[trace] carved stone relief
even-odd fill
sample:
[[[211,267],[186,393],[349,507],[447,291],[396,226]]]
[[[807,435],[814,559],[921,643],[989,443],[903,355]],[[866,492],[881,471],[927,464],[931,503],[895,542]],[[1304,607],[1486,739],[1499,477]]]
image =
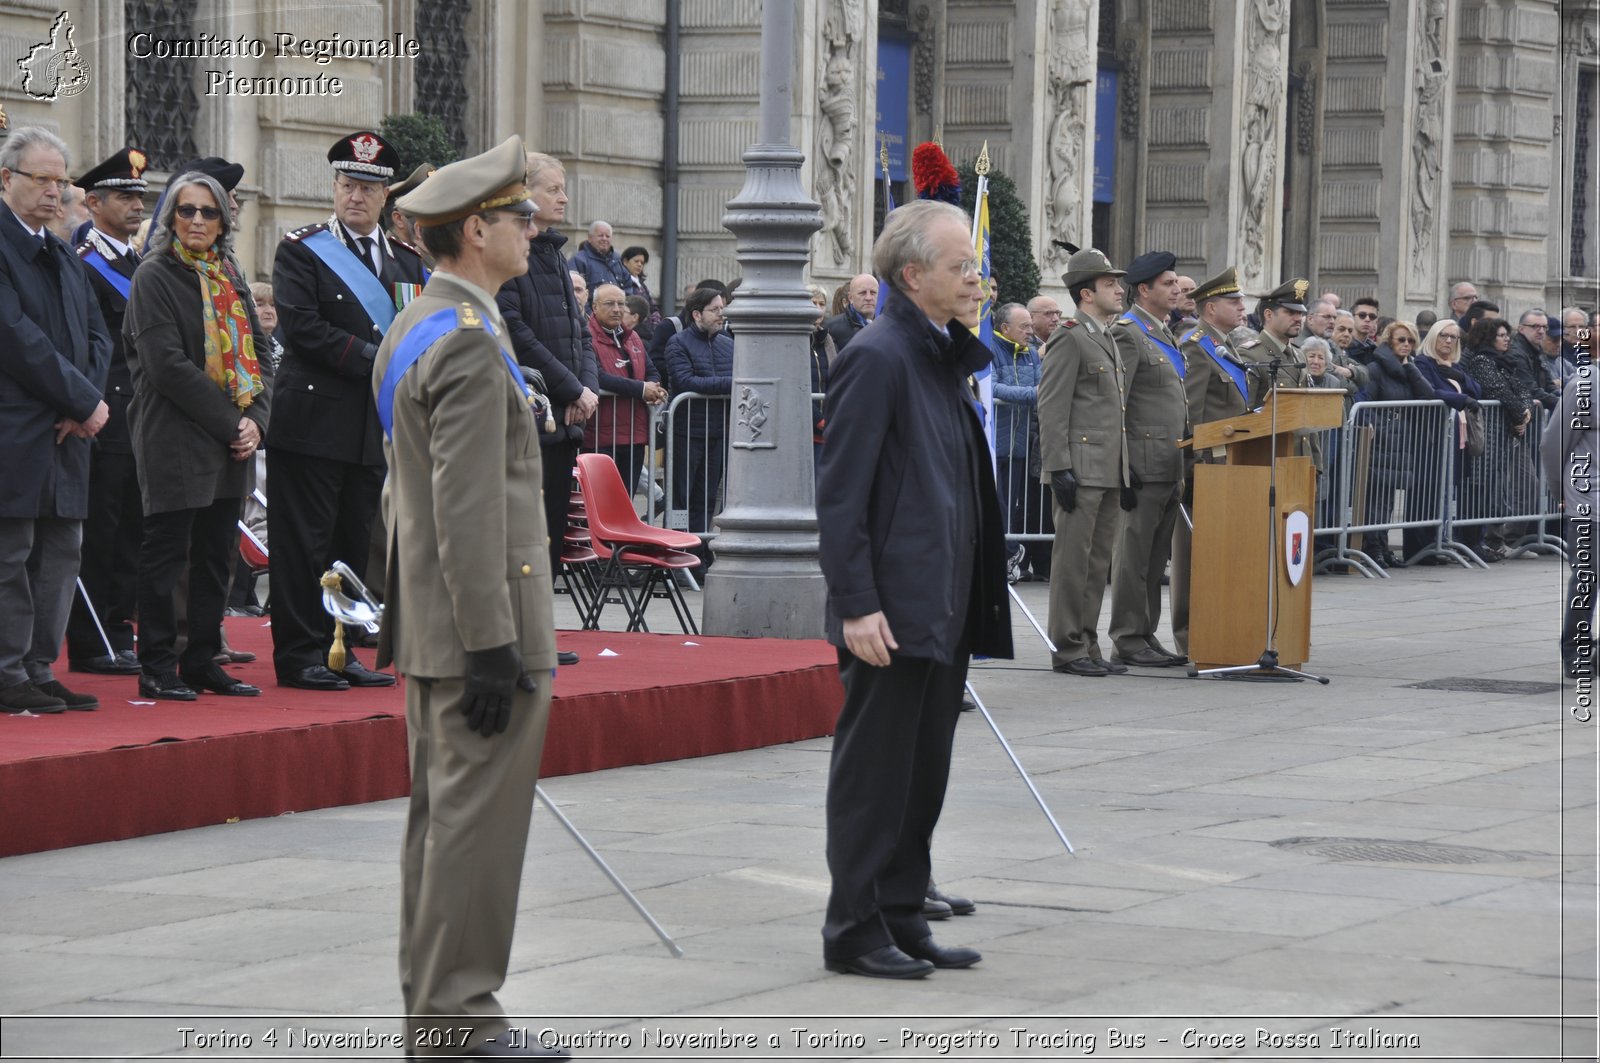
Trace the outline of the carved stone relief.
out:
[[[933,10],[925,3],[916,9],[914,16],[917,39],[913,56],[914,105],[917,113],[931,116],[934,102],[934,86],[936,70],[936,46]]]
[[[769,379],[738,380],[735,387],[735,430],[731,445],[743,449],[764,449],[777,447],[776,436],[769,429],[774,416],[773,409],[780,381]]]
[[[1139,134],[1141,109],[1139,47],[1136,40],[1137,34],[1132,34],[1120,44],[1119,53],[1123,66],[1120,76],[1120,106],[1121,112],[1120,131],[1123,139],[1136,140]]]
[[[1315,140],[1315,125],[1317,109],[1316,98],[1317,84],[1313,65],[1309,62],[1305,62],[1297,69],[1296,74],[1300,81],[1301,88],[1297,98],[1296,117],[1296,147],[1298,155],[1307,156],[1311,155]]]
[[[1245,28],[1245,85],[1242,116],[1241,221],[1243,232],[1240,280],[1248,285],[1266,282],[1265,274],[1277,170],[1280,109],[1286,92],[1284,49],[1287,26],[1287,0],[1251,0]]]
[[[824,214],[822,246],[835,267],[851,263],[856,259],[852,217],[855,198],[857,165],[854,156],[859,118],[856,71],[863,66],[864,0],[829,0],[822,31],[819,76],[819,115],[816,138],[815,193]]]
[[[1445,98],[1448,90],[1449,70],[1444,61],[1444,29],[1448,0],[1427,0],[1418,24],[1416,55],[1416,80],[1413,136],[1411,142],[1413,180],[1409,210],[1411,237],[1410,280],[1415,290],[1432,290],[1441,185]]]
[[[1089,94],[1096,74],[1095,42],[1089,37],[1090,0],[1055,0],[1050,9],[1047,40],[1051,41],[1046,75],[1048,176],[1044,208],[1046,236],[1045,269],[1063,268],[1069,254],[1054,241],[1089,244],[1085,221],[1084,168],[1091,155],[1087,143]]]

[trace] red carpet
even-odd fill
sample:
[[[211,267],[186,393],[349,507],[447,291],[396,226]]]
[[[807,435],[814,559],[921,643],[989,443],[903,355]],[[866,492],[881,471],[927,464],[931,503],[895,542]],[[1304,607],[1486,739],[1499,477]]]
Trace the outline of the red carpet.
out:
[[[393,798],[409,793],[402,688],[319,693],[277,687],[272,678],[269,631],[261,619],[235,618],[226,623],[232,647],[257,653],[260,660],[228,671],[264,690],[260,698],[235,699],[203,694],[198,702],[138,705],[136,678],[60,673],[70,687],[100,697],[99,711],[36,717],[0,716],[0,856],[120,839],[246,818]],[[558,643],[583,655],[581,665],[559,671],[541,773],[546,777],[687,758],[802,740],[831,733],[842,698],[834,650],[823,642],[604,632],[563,632]]]

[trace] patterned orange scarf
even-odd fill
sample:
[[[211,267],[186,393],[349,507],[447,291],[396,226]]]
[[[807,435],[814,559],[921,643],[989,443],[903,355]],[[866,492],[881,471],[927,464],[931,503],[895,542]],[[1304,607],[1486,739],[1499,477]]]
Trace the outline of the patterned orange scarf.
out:
[[[191,253],[174,237],[171,251],[185,267],[195,272],[199,282],[204,319],[205,373],[239,409],[247,408],[264,390],[247,309],[223,267],[222,258],[214,246],[199,254]]]

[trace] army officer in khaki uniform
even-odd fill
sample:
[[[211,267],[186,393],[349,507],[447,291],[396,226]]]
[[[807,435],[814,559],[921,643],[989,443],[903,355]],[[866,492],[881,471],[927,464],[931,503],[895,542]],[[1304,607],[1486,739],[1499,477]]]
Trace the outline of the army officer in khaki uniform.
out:
[[[507,334],[493,295],[503,283],[526,270],[532,208],[523,187],[525,157],[521,139],[514,136],[487,153],[440,169],[397,203],[417,224],[437,267],[423,292],[399,314],[378,351],[373,378],[389,473],[383,497],[389,539],[379,660],[405,674],[412,792],[404,845],[400,967],[408,1043],[414,1057],[517,1057],[566,1053],[504,1043],[505,1015],[495,995],[505,980],[528,829],[548,715],[555,650],[539,444],[526,386],[501,347]]]
[[[1229,333],[1245,321],[1246,311],[1235,268],[1231,267],[1204,282],[1191,293],[1197,304],[1198,324],[1181,338],[1180,348],[1185,359],[1185,386],[1191,427],[1242,413],[1252,408],[1251,395],[1265,388],[1256,384],[1256,375],[1243,367],[1227,339]],[[1179,653],[1188,654],[1189,581],[1192,535],[1190,524],[1180,515],[1174,533],[1170,585],[1173,636]],[[1192,486],[1192,464],[1211,461],[1211,454],[1190,454],[1187,459],[1185,483]],[[1185,490],[1188,505],[1192,506],[1192,491]]]
[[[1055,671],[1097,677],[1128,670],[1104,658],[1096,630],[1106,587],[1117,528],[1122,488],[1127,485],[1128,461],[1124,424],[1126,389],[1123,367],[1106,328],[1122,309],[1121,275],[1101,251],[1089,247],[1072,254],[1064,281],[1080,311],[1055,331],[1045,346],[1037,400],[1041,456],[1041,482],[1049,486],[1054,498],[1055,535],[1051,557],[1049,635],[1056,648],[1052,663]]]
[[[1110,633],[1118,661],[1140,667],[1166,667],[1184,663],[1186,658],[1165,648],[1155,634],[1161,614],[1161,580],[1171,551],[1185,458],[1177,443],[1190,434],[1184,381],[1185,363],[1177,341],[1165,323],[1184,298],[1174,254],[1164,251],[1142,254],[1130,264],[1125,280],[1134,304],[1110,329],[1128,379],[1126,414],[1130,467],[1137,503],[1123,518],[1116,551]]]

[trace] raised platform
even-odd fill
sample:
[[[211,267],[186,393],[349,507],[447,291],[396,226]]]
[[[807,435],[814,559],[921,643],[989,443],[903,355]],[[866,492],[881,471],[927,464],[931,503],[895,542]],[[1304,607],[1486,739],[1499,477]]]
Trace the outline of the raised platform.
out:
[[[264,620],[237,618],[226,621],[231,645],[259,654],[259,661],[228,670],[263,689],[261,698],[236,699],[204,694],[195,703],[139,702],[135,678],[61,673],[68,686],[100,697],[98,712],[0,718],[0,857],[303,810],[388,799],[409,793],[403,688],[357,689],[335,694],[276,687],[270,663],[270,636]],[[541,775],[545,777],[681,759],[803,740],[831,733],[842,698],[834,650],[822,642],[603,632],[562,632],[558,643],[581,654],[582,664],[558,671]],[[371,651],[358,651],[370,666]]]

